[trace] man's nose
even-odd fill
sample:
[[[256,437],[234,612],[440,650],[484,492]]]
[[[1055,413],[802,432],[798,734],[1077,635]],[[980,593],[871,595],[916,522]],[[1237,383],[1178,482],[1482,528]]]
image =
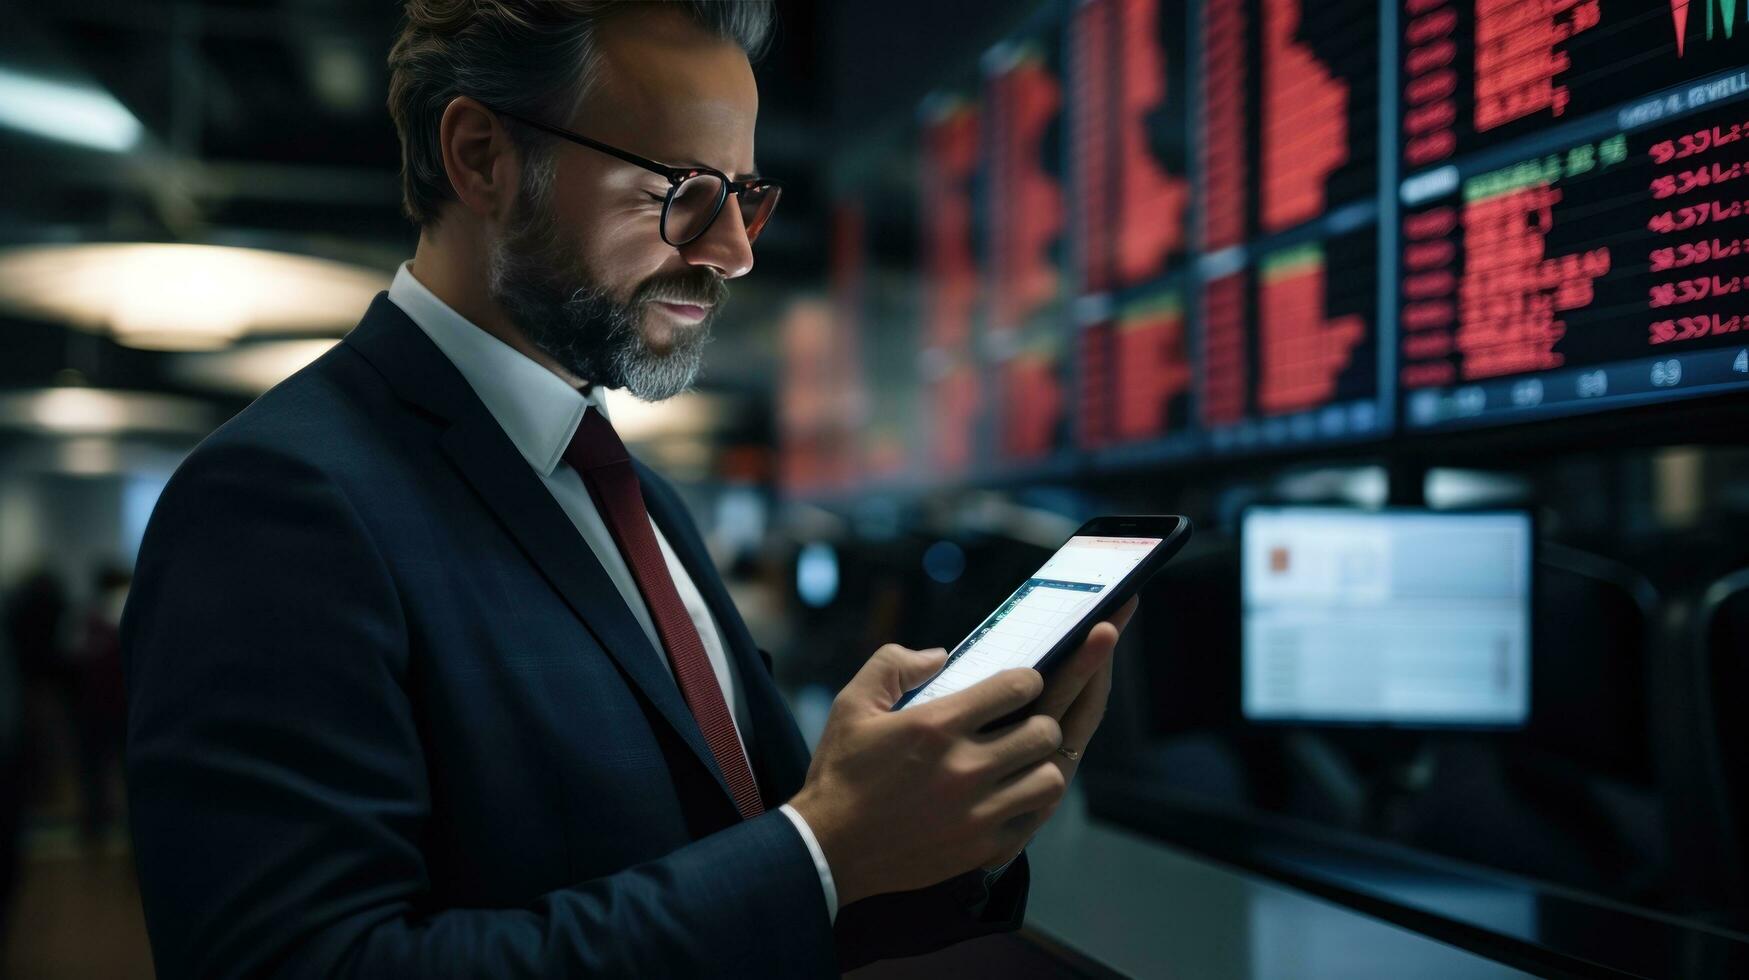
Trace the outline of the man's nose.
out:
[[[749,272],[753,265],[753,255],[738,201],[731,196],[707,230],[696,239],[679,248],[680,255],[688,264],[713,268],[726,279],[738,278]]]

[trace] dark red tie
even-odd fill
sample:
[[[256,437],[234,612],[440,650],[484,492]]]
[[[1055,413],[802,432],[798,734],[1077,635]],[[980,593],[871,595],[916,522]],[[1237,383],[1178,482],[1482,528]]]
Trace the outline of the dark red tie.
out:
[[[695,625],[678,594],[644,506],[641,488],[625,446],[601,413],[590,406],[585,413],[563,456],[579,473],[630,569],[668,655],[678,685],[714,756],[744,820],[760,815],[764,810],[726,702]]]

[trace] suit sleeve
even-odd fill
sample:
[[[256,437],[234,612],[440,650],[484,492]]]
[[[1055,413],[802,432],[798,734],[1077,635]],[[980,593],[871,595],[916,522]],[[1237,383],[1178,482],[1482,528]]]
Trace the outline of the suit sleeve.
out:
[[[185,462],[162,496],[145,538],[123,628],[130,703],[126,768],[140,886],[158,974],[165,977],[499,978],[716,975],[819,976],[835,968],[833,940],[813,862],[792,824],[775,810],[638,866],[536,897],[523,908],[433,910],[419,841],[431,804],[416,712],[407,694],[409,634],[393,578],[345,494],[317,468],[278,450],[208,442]]]
[[[1022,926],[1030,882],[1029,865],[1024,851],[1002,874],[986,885],[984,870],[978,869],[924,889],[873,896],[840,908],[834,927],[839,970],[848,971],[876,960],[920,955],[980,936],[1016,930]]]

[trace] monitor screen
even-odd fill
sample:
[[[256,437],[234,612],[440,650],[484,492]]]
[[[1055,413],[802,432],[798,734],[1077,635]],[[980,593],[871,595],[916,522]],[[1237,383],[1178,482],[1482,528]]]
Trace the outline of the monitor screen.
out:
[[[1079,348],[1076,433],[1079,446],[1105,461],[1160,460],[1196,454],[1243,452],[1385,435],[1392,422],[1381,354],[1379,207],[1380,11],[1375,0],[1251,0],[1193,5],[1172,0],[1089,0],[1074,7],[1069,33],[1071,196],[1079,301],[1073,306]]]
[[[1591,0],[1531,4],[1518,0],[1038,0],[995,45],[962,53],[931,74],[911,127],[876,127],[835,155],[834,221],[829,301],[809,321],[785,374],[786,452],[804,457],[785,484],[804,492],[1062,475],[1362,443],[1418,441],[1456,430],[1749,391],[1749,0]]]
[[[1749,387],[1749,157],[1748,5],[1684,0],[1661,3],[1608,0],[1538,6],[1495,0],[1404,0],[1401,26],[1402,124],[1400,369],[1405,429],[1415,431],[1572,413]]]
[[[1412,510],[1369,512],[1329,508],[1272,507],[1247,510],[1242,525],[1242,708],[1248,721],[1510,727],[1526,723],[1529,710],[1532,526],[1523,512],[1446,513]]]

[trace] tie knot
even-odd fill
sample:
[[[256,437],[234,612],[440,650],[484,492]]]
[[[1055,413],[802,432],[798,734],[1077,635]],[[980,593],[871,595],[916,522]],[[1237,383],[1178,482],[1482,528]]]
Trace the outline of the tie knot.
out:
[[[564,453],[565,460],[580,472],[628,462],[630,458],[625,446],[601,412],[590,406],[586,409]]]

